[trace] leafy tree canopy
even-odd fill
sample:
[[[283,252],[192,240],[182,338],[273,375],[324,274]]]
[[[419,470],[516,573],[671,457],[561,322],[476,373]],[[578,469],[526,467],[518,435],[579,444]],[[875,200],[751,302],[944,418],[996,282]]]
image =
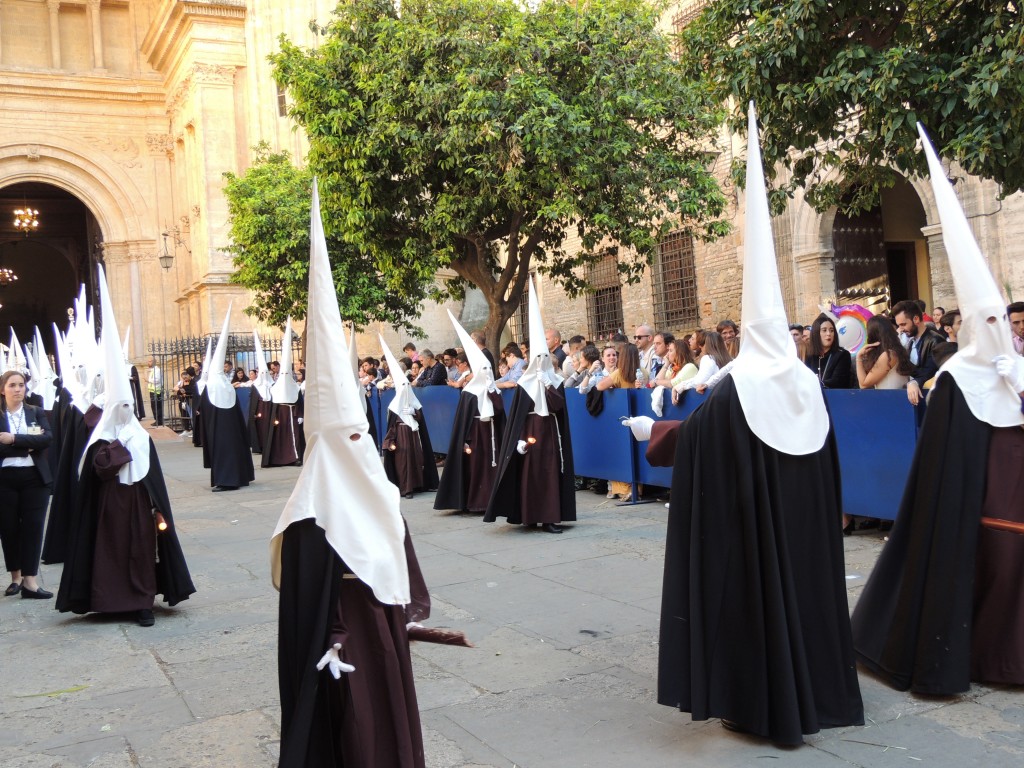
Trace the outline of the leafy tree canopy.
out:
[[[544,0],[532,11],[512,0],[402,0],[399,13],[391,0],[351,0],[340,5],[315,49],[305,51],[282,39],[282,52],[274,57],[276,77],[289,90],[293,115],[310,137],[309,163],[319,177],[326,206],[339,214],[324,225],[345,242],[374,256],[391,289],[410,281],[431,286],[433,298],[460,297],[468,283],[480,287],[490,307],[486,335],[493,346],[518,304],[531,269],[547,274],[574,295],[587,288],[578,268],[597,259],[609,244],[622,245],[619,268],[626,280],[637,280],[663,233],[683,226],[701,236],[715,236],[726,229],[717,219],[725,202],[700,150],[722,119],[702,89],[682,78],[668,37],[657,30],[658,11],[643,0],[594,0],[577,4]],[[435,275],[446,267],[457,276],[437,288]],[[582,248],[567,248],[565,236],[577,235]]]
[[[849,211],[871,206],[880,190],[893,184],[885,163],[909,175],[926,172],[924,156],[917,149],[916,121],[922,122],[942,155],[955,159],[970,173],[998,181],[1004,195],[1024,189],[1024,35],[1019,0],[715,0],[682,34],[684,61],[689,77],[705,77],[719,98],[735,97],[734,127],[740,127],[747,100],[754,99],[763,120],[761,142],[767,167],[780,161],[792,174],[775,192],[776,207],[798,186],[808,186],[808,200],[820,210],[839,204]]]
[[[288,315],[301,320],[306,314],[308,285],[310,212],[312,173],[294,166],[287,152],[274,153],[264,141],[255,147],[255,161],[243,175],[226,174],[225,194],[228,204],[232,255],[237,270],[230,280],[255,292],[254,302],[244,311],[264,322],[283,327]],[[327,238],[340,309],[345,319],[363,325],[372,320],[383,320],[415,332],[414,322],[423,290],[388,291],[371,258],[336,236]]]

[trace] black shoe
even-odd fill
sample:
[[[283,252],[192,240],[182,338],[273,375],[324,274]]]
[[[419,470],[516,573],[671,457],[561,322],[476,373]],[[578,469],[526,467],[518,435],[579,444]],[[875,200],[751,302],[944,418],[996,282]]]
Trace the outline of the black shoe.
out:
[[[893,521],[888,520],[884,520],[880,522],[878,527],[880,532],[888,532],[892,529]]]
[[[221,492],[237,490],[239,488],[236,486],[221,486],[219,485],[212,488],[212,492]]]
[[[851,536],[855,529],[855,518],[851,517],[849,522],[842,528],[842,532],[844,536]]]
[[[53,597],[53,593],[46,590],[41,587],[34,591],[31,590],[26,587],[22,586],[20,593],[22,599],[50,599]]]
[[[859,524],[857,525],[856,530],[867,530],[877,528],[879,527],[879,520],[875,518],[867,518],[861,520]]]
[[[595,494],[604,495],[608,492],[608,485],[607,481],[597,481],[592,485],[591,489]]]
[[[411,492],[404,495],[404,498],[409,499],[415,498],[414,497],[414,493]]]
[[[563,531],[562,527],[556,524],[548,523],[542,525],[542,530],[549,533],[558,534],[562,533]]]
[[[748,731],[737,724],[733,721],[722,719],[720,724],[727,730],[738,733],[748,733]]]
[[[17,594],[21,591],[22,587],[20,583],[13,582],[5,589],[5,596],[12,596]]]
[[[139,626],[146,627],[154,626],[155,618],[151,609],[143,609],[138,611],[137,616],[137,621]]]

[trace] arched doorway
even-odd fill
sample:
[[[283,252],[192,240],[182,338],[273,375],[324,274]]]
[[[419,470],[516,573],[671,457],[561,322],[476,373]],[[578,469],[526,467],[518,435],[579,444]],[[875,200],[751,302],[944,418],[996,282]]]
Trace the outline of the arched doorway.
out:
[[[904,299],[922,298],[931,306],[931,289],[927,242],[922,230],[927,224],[924,207],[912,185],[902,177],[896,177],[894,187],[883,192],[880,205],[852,216],[836,213],[832,234],[835,271],[835,285],[838,304],[858,303],[877,313]]]
[[[68,313],[81,284],[86,284],[87,301],[94,306],[97,302],[95,264],[102,261],[102,234],[97,220],[81,200],[57,186],[40,182],[19,182],[0,189],[0,268],[10,269],[18,279],[0,289],[0,333],[7,334],[12,327],[22,343],[29,341],[38,325],[49,353],[53,353],[52,322],[62,329],[68,324]],[[38,211],[38,226],[26,234],[14,226],[14,211],[25,207]]]

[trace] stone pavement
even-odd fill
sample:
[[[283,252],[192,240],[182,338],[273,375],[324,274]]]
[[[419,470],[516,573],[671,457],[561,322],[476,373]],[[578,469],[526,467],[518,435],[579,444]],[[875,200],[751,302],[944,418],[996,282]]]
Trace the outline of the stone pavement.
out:
[[[666,510],[660,503],[625,508],[588,492],[578,494],[579,522],[558,536],[501,524],[485,525],[476,516],[434,512],[429,494],[402,503],[433,600],[432,625],[463,629],[477,647],[470,649],[419,644],[413,650],[428,765],[432,768],[634,766],[763,766],[776,759],[786,766],[1020,766],[1024,757],[1024,690],[975,686],[969,696],[947,699],[916,697],[892,691],[865,673],[860,674],[869,726],[825,731],[800,748],[783,750],[759,740],[727,732],[715,721],[692,723],[688,715],[655,704],[657,636]],[[139,628],[129,616],[59,615],[51,603],[0,598],[0,768],[207,768],[270,768],[276,765],[280,718],[276,685],[276,597],[268,576],[268,539],[298,471],[294,468],[259,470],[253,487],[228,494],[211,494],[198,450],[173,437],[158,443],[180,537],[199,592],[174,609],[157,607],[155,628]],[[882,545],[878,535],[858,534],[845,540],[850,597],[855,598]],[[42,583],[56,591],[61,566],[43,566]]]

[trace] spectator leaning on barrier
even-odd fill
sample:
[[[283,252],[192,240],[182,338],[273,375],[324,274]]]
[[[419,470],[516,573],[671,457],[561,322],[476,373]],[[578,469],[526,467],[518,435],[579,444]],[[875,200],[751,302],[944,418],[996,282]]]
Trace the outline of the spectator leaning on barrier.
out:
[[[442,386],[446,384],[448,372],[444,365],[440,365],[430,349],[425,349],[421,352],[420,359],[423,369],[418,378],[413,385],[419,387],[436,386]]]
[[[944,313],[940,325],[940,330],[950,342],[956,343],[962,320],[961,313],[957,308]]]
[[[593,365],[600,362],[600,351],[593,344],[588,344],[581,349],[574,363],[575,367],[574,371],[566,378],[564,388],[578,387],[587,375]]]
[[[460,389],[464,387],[472,377],[472,371],[470,367],[467,355],[464,351],[456,354],[454,367],[456,371],[456,378],[447,380],[448,385]]]
[[[718,323],[716,330],[722,337],[722,339],[731,358],[735,358],[739,350],[739,329],[736,323],[730,319],[725,319]]]
[[[555,367],[559,368],[566,358],[566,354],[562,347],[561,332],[555,329],[547,329],[545,332],[545,339],[549,352],[556,363]]]
[[[420,357],[417,351],[415,344],[410,341],[403,346],[402,350],[405,356],[410,358],[413,361],[419,361]]]
[[[508,368],[507,372],[495,381],[498,389],[507,389],[515,387],[526,368],[526,364],[522,354],[521,347],[513,341],[506,344],[502,351],[502,357]]]
[[[655,382],[660,372],[667,362],[668,349],[675,339],[674,335],[668,332],[659,331],[654,334],[652,342],[653,355],[651,356],[647,386],[652,388],[656,386]]]
[[[448,382],[455,381],[459,375],[459,371],[456,365],[456,357],[458,353],[454,348],[447,348],[442,354],[441,361],[446,370],[446,377]]]
[[[654,376],[651,371],[653,359],[655,355],[654,344],[654,329],[644,323],[636,327],[633,339],[638,350],[640,361],[639,367],[642,372],[642,379],[645,386]]]
[[[810,352],[804,362],[817,376],[823,387],[827,389],[841,389],[850,388],[851,376],[851,360],[849,352],[841,347],[838,342],[838,335],[834,320],[822,312],[812,325]]]

